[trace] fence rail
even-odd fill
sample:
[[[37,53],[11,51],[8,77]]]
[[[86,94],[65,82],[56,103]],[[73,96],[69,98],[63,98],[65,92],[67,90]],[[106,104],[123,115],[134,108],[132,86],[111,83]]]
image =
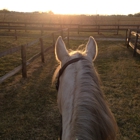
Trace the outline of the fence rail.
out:
[[[117,33],[118,35],[119,31],[127,31],[129,29],[139,29],[140,27],[140,25],[139,24],[135,25],[131,24],[132,25],[126,24],[119,25],[117,24],[109,24],[111,25],[101,24],[94,25],[86,24],[67,24],[61,23],[63,24],[57,23],[40,23],[24,22],[0,22],[0,30],[7,30],[9,31],[14,30],[15,32],[14,37],[15,35],[15,39],[17,39],[17,30],[26,30],[24,31],[31,30],[37,30],[41,32],[41,36],[43,33],[43,31],[56,31],[61,30],[65,28],[69,28],[70,31],[77,31],[78,33],[83,32],[97,32],[99,34],[100,32],[115,31],[116,31],[116,35]]]
[[[4,75],[5,76],[0,77],[0,83],[1,83],[7,79],[8,78],[14,75],[20,71],[21,69],[22,71],[22,76],[23,78],[27,78],[27,66],[37,58],[40,56],[41,56],[41,62],[43,63],[45,62],[44,53],[48,51],[54,47],[55,39],[55,38],[54,34],[58,32],[60,32],[62,37],[63,37],[63,32],[65,31],[69,32],[69,29],[62,29],[64,30],[60,30],[56,32],[53,32],[53,36],[51,37],[53,37],[52,42],[53,40],[52,46],[48,47],[45,50],[44,47],[43,39],[49,36],[47,35],[48,36],[43,36],[38,39],[28,43],[29,44],[25,44],[14,48],[12,48],[0,53],[0,58],[6,56],[10,54],[12,54],[16,52],[21,51],[21,65],[15,68],[11,71]],[[28,61],[27,59],[26,54],[27,53],[26,48],[37,43],[40,42],[40,52],[31,57]],[[67,37],[68,43],[69,41],[69,36]],[[67,34],[68,35],[69,35],[69,33]]]
[[[69,31],[77,31],[78,33],[83,32],[97,32],[99,33],[103,31],[113,30],[117,31],[118,34],[119,30],[125,30],[126,32],[127,47],[130,45],[134,50],[133,56],[136,52],[140,54],[140,50],[137,47],[138,40],[140,37],[140,28],[139,30],[140,25],[87,25],[69,24],[48,24],[47,25],[52,26],[56,25],[61,27],[60,28],[56,27],[57,28],[51,27],[50,30],[54,29],[53,30],[57,29],[54,31],[49,35],[43,36],[40,38],[38,38],[38,39],[23,45],[12,48],[6,51],[0,53],[0,58],[10,54],[12,54],[21,50],[22,64],[10,72],[0,78],[0,83],[1,83],[8,78],[12,76],[21,70],[22,70],[22,77],[25,78],[27,77],[27,66],[33,61],[40,56],[41,56],[41,61],[44,62],[45,62],[44,53],[52,48],[54,48],[53,47],[55,43],[55,35],[58,31],[60,33],[63,38],[63,32],[67,31],[67,41],[69,45]],[[17,40],[17,37],[16,30],[32,30],[36,29],[37,30],[41,30],[41,32],[46,29],[47,31],[49,27],[45,27],[45,22],[44,24],[36,23],[28,23],[28,24],[32,24],[43,25],[40,27],[28,27],[27,28],[27,23],[18,23],[12,22],[14,23],[4,22],[0,22],[0,24],[4,24],[3,26],[0,25],[0,29],[5,29],[10,31],[11,30],[15,30],[15,36]],[[40,42],[40,52],[32,57],[28,60],[26,60],[26,48],[37,43]],[[49,36],[53,37],[52,38],[52,46],[51,46],[44,50],[44,48],[43,39]],[[135,43],[134,45],[131,41],[131,35],[135,36]],[[11,26],[11,24],[18,24],[21,26]],[[69,28],[62,28],[66,26],[66,25],[71,27]],[[21,24],[25,24],[26,25],[22,27]],[[129,33],[128,38],[127,36],[129,30]],[[6,24],[8,24],[8,26],[5,25]],[[128,27],[129,28],[131,29],[128,30]]]

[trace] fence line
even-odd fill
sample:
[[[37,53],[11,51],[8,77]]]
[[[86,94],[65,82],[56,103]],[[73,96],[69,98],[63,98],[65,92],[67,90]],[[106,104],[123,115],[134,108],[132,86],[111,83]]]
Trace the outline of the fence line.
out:
[[[100,23],[99,25],[99,23],[93,24],[77,24],[73,23],[75,24],[69,23],[47,23],[43,22],[39,23],[33,22],[0,22],[0,27],[2,25],[8,27],[10,27],[12,25],[18,26],[17,25],[20,27],[28,27],[28,25],[32,25],[42,27],[46,26],[45,25],[50,27],[51,26],[58,26],[62,28],[64,27],[62,26],[80,26],[78,25],[85,26],[99,26],[97,25],[102,26],[107,26],[105,25],[110,26],[140,26],[139,24],[117,24],[119,23],[113,24],[104,24]]]
[[[7,79],[8,78],[14,75],[19,72],[22,68],[22,65],[21,65],[17,67],[3,76],[1,77],[0,78],[0,83],[1,83]]]
[[[116,31],[116,35],[117,33],[118,35],[119,31],[125,31],[129,28],[134,29],[139,29],[140,27],[140,25],[138,24],[133,25],[132,23],[131,25],[125,24],[120,25],[116,24],[109,24],[111,25],[101,24],[91,25],[87,24],[81,25],[83,24],[67,24],[61,23],[63,24],[57,23],[39,23],[23,22],[0,22],[0,30],[5,30],[5,29],[9,31],[14,30],[15,32],[16,33],[14,35],[16,40],[18,36],[17,34],[17,30],[25,30],[25,33],[28,30],[39,30],[41,33],[42,36],[44,30],[45,31],[55,31],[62,30],[62,28],[69,28],[70,31],[77,31],[78,33],[83,32],[97,32],[99,34],[101,32],[114,31]]]
[[[27,77],[27,66],[37,58],[40,56],[41,56],[41,61],[44,63],[45,62],[44,53],[54,47],[55,41],[55,35],[58,31],[60,33],[63,38],[64,36],[63,32],[67,31],[67,41],[69,45],[69,30],[71,29],[67,28],[64,28],[66,29],[62,29],[54,32],[52,34],[40,37],[40,38],[28,43],[29,44],[25,44],[8,50],[0,53],[0,58],[10,54],[12,54],[20,50],[21,50],[22,63],[23,64],[17,67],[13,70],[1,77],[0,78],[0,83],[1,83],[8,78],[12,76],[18,72],[22,69],[22,77],[25,78]],[[140,29],[130,29],[128,30],[127,28],[126,32],[127,46],[128,48],[129,44],[134,50],[135,51],[140,54],[140,50],[138,48],[137,50],[137,45],[138,39],[140,36]],[[26,60],[26,48],[38,42],[40,42],[40,52],[35,55],[28,60]],[[52,46],[45,49],[44,48],[43,39],[49,36],[52,36]],[[132,35],[136,36],[135,45],[132,44],[132,42],[130,42],[131,38],[131,34]],[[127,38],[127,36],[129,30],[129,34]],[[78,30],[79,32],[82,30]],[[136,52],[132,53],[135,54],[135,53]],[[86,33],[86,30],[85,31]]]
[[[47,37],[45,36],[41,37],[38,39],[27,44],[16,47],[8,50],[1,53],[0,52],[0,57],[3,57],[7,55],[12,54],[20,50],[21,50],[21,56],[22,62],[21,62],[22,64],[6,74],[4,76],[0,77],[0,83],[1,83],[7,79],[8,78],[14,75],[20,71],[21,69],[22,71],[22,76],[23,78],[27,78],[27,66],[37,58],[40,56],[41,56],[41,62],[43,63],[45,62],[44,53],[50,50],[51,49],[53,49],[55,41],[55,39],[54,34],[58,32],[61,32],[62,37],[63,35],[63,31],[67,31],[69,32],[69,30],[68,29],[64,29],[53,33],[53,43],[52,43],[53,45],[44,49],[43,39]],[[25,60],[27,59],[26,54],[26,48],[38,42],[40,42],[40,52],[31,57],[29,60]],[[70,37],[66,38],[69,39],[69,38]],[[69,33],[67,34],[69,35]]]
[[[8,55],[12,54],[20,50],[21,50],[21,46],[16,46],[18,47],[11,48],[5,51],[1,52],[0,53],[0,58],[5,56]]]
[[[5,51],[1,52],[0,53],[0,58],[5,56],[8,55],[12,54],[21,50],[21,45],[13,48],[11,48]],[[35,40],[29,43],[25,44],[27,47],[31,46],[37,43],[38,41],[38,39]]]

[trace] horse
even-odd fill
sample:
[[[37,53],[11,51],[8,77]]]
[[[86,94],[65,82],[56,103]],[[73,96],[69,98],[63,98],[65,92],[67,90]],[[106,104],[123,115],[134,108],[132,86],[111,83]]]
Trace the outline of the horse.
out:
[[[57,91],[58,89],[57,98],[57,102],[59,111],[62,117],[62,128],[61,139],[64,140],[115,140],[117,131],[117,124],[113,115],[110,110],[102,90],[101,89],[100,79],[94,67],[93,62],[97,58],[98,49],[97,44],[95,40],[91,35],[89,38],[87,44],[84,51],[79,50],[70,52],[66,49],[66,46],[61,36],[59,36],[55,44],[55,52],[56,60],[60,63],[53,76],[53,81],[57,78],[56,87]]]

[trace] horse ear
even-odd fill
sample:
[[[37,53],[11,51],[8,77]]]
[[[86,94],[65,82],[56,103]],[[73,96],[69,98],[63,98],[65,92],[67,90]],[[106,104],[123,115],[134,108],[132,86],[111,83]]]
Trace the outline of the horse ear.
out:
[[[97,44],[95,40],[92,36],[90,36],[88,42],[86,46],[86,53],[89,58],[93,60],[95,60],[98,52]]]
[[[69,54],[66,48],[64,41],[63,41],[61,36],[59,36],[56,42],[55,47],[55,55],[57,60],[62,62],[63,61],[69,57]]]

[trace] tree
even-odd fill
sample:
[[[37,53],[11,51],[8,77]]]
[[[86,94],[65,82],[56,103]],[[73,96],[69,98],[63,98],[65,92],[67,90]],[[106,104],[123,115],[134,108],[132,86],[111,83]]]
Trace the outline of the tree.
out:
[[[51,11],[49,11],[48,14],[52,15],[55,14]]]
[[[134,15],[134,16],[139,17],[140,17],[140,12],[135,14]]]
[[[134,15],[132,14],[128,14],[129,17],[132,17]]]
[[[4,9],[0,10],[1,13],[9,13],[11,12],[7,9]]]
[[[10,11],[6,9],[2,9],[4,10],[0,10],[1,13],[3,13],[3,21],[5,21],[5,20],[8,15],[9,12],[10,14]]]

